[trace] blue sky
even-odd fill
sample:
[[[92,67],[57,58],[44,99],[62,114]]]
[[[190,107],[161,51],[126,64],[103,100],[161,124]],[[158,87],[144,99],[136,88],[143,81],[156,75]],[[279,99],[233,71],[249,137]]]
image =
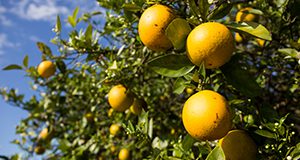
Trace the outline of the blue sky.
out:
[[[25,55],[29,55],[29,65],[36,66],[41,62],[41,55],[36,46],[36,41],[42,41],[51,47],[53,52],[57,52],[57,48],[49,42],[51,38],[53,38],[55,34],[52,30],[56,21],[56,15],[59,14],[64,24],[67,15],[71,15],[76,6],[80,6],[80,10],[79,15],[84,12],[91,11],[103,11],[96,3],[94,0],[0,0],[0,79],[0,87],[17,88],[19,93],[26,94],[26,98],[35,93],[30,88],[30,79],[26,78],[23,71],[4,71],[1,69],[10,64],[21,64]],[[15,133],[15,128],[21,119],[26,117],[28,113],[16,107],[7,104],[1,97],[0,100],[0,155],[4,155],[8,156],[14,153],[21,152],[21,150],[15,145],[9,142],[18,137]],[[63,25],[63,31],[66,35],[71,28],[69,25]]]

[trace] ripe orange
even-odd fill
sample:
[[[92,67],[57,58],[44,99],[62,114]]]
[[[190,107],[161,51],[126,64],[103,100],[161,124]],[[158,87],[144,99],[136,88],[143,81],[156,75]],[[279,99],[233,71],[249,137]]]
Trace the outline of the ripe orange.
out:
[[[50,61],[47,60],[42,62],[38,65],[38,73],[41,77],[46,78],[48,78],[55,74],[56,69],[55,65]]]
[[[246,13],[248,12],[252,9],[254,8],[249,7],[245,7],[247,8],[244,8],[238,11],[238,12],[236,16],[236,22],[251,21],[257,21],[259,17],[258,15],[251,13]]]
[[[265,40],[258,38],[255,39],[255,40],[260,47],[264,47],[265,43]]]
[[[128,154],[130,154],[128,149],[124,148],[122,149],[121,149],[118,155],[119,160],[128,160],[130,155]]]
[[[118,124],[112,124],[110,127],[109,132],[110,130],[110,134],[114,136],[114,135],[118,134],[118,133],[120,130],[120,125]]]
[[[231,130],[233,131],[229,131],[227,135],[221,139],[220,140],[218,144],[220,145],[224,152],[226,159],[235,160],[255,160],[256,158],[257,148],[255,143],[252,139],[245,131],[241,130]]]
[[[141,16],[139,22],[138,26],[138,30],[140,38],[144,45],[151,49],[151,50],[158,51],[164,51],[172,47],[172,44],[165,34],[165,30],[168,26],[171,21],[175,18],[175,16],[172,10],[168,7],[163,5],[157,4],[146,9]]]
[[[38,146],[34,148],[34,152],[38,155],[40,155],[44,153],[46,149],[42,146]]]
[[[133,97],[127,90],[123,85],[120,84],[113,87],[112,87],[108,94],[108,101],[110,105],[114,110],[122,112],[129,108],[132,105],[133,101]]]
[[[234,40],[232,35],[228,28],[224,25],[220,23],[214,22],[207,22],[200,25],[193,29],[188,36],[186,45],[187,47],[187,55],[193,64],[199,66],[203,61],[206,68],[210,69],[219,67],[226,63],[230,58],[234,50]]]
[[[193,137],[198,140],[214,140],[219,139],[225,136],[232,127],[232,123],[227,101],[223,96],[216,92],[208,90],[203,90],[193,95],[185,102],[182,113],[182,118],[184,126],[188,133]]]

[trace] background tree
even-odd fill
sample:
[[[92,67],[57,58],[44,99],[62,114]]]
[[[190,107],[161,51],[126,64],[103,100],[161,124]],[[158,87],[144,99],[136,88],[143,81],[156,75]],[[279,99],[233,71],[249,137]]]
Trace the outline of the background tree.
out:
[[[257,159],[297,159],[300,155],[299,130],[300,125],[299,98],[300,57],[299,20],[299,0],[268,1],[260,0],[243,1],[205,0],[170,1],[160,0],[153,1],[131,0],[98,0],[99,6],[106,8],[106,13],[88,13],[77,15],[79,8],[75,9],[73,15],[68,16],[68,22],[73,28],[66,38],[62,36],[61,21],[58,15],[54,30],[57,35],[50,41],[58,47],[58,53],[54,53],[42,42],[36,43],[42,54],[41,60],[49,60],[55,64],[56,70],[53,75],[53,65],[49,74],[43,74],[43,69],[28,65],[29,57],[25,57],[22,65],[9,65],[4,70],[23,69],[32,80],[32,87],[36,94],[29,99],[24,99],[24,95],[17,94],[15,89],[1,89],[1,95],[11,104],[28,111],[29,116],[21,121],[16,130],[21,138],[13,141],[28,153],[28,158],[41,153],[44,159],[124,159],[128,156],[132,159],[225,159],[224,151],[217,141],[198,141],[188,135],[182,123],[181,115],[183,104],[194,93],[204,89],[214,90],[223,95],[229,103],[233,122],[233,129],[241,129],[253,139],[258,149]],[[208,21],[216,21],[226,25],[233,33],[238,32],[241,37],[235,45],[234,55],[229,62],[217,69],[205,69],[204,65],[195,66],[187,59],[185,48],[186,37],[193,28]],[[174,19],[165,29],[165,34],[174,46],[166,51],[154,51],[144,46],[138,34],[138,22],[144,10],[157,3],[162,4],[171,8],[179,19]],[[112,109],[107,99],[107,95],[112,87],[121,83],[136,103],[135,107],[143,111],[139,114],[128,110],[122,113]],[[248,7],[252,7],[242,13],[258,16],[254,21],[236,20],[236,11]],[[101,28],[99,16],[106,16],[105,26]],[[108,45],[99,43],[100,38],[107,40]],[[19,155],[15,154],[11,159],[18,159]]]

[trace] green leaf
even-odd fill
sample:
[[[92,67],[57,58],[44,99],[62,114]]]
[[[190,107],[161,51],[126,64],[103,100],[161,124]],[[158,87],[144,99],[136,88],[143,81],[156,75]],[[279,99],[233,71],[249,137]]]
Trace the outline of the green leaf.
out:
[[[13,64],[9,65],[3,68],[3,70],[20,70],[24,69],[20,66],[16,64]]]
[[[193,145],[196,141],[195,139],[188,134],[184,137],[183,143],[182,141],[182,146],[185,151],[189,150]]]
[[[57,60],[56,62],[56,66],[57,66],[61,73],[65,73],[66,71],[66,64],[61,60]]]
[[[225,160],[225,155],[222,148],[220,146],[216,146],[210,153],[207,157],[206,160]]]
[[[288,48],[284,48],[282,49],[278,49],[279,52],[284,54],[288,56],[290,56],[294,58],[300,59],[300,51],[299,53],[296,49]]]
[[[79,9],[77,6],[73,12],[73,15],[72,16],[68,16],[68,21],[73,28],[76,26],[77,22],[77,16]]]
[[[91,43],[92,39],[93,28],[91,24],[90,23],[86,29],[85,34],[85,40],[89,43]]]
[[[174,86],[173,87],[173,93],[177,94],[181,94],[189,83],[189,81],[187,81],[183,78],[179,77],[175,82]]]
[[[149,64],[150,68],[159,74],[168,77],[179,77],[183,76],[192,71],[195,66],[194,66],[186,56],[187,55],[182,55],[168,54],[170,55],[166,55],[158,57],[150,61]]]
[[[270,32],[262,25],[254,22],[243,22],[239,23],[233,22],[229,24],[227,24],[227,28],[228,27],[232,29],[237,32],[242,33],[247,33],[256,37],[262,39],[266,40],[271,41],[272,39]]]
[[[255,133],[261,136],[268,138],[275,139],[276,138],[275,134],[270,132],[266,130],[256,130]]]
[[[233,4],[231,3],[222,3],[221,5],[216,8],[208,15],[208,19],[211,20],[215,20],[220,19],[227,15],[231,10],[233,6]]]
[[[26,55],[23,60],[23,64],[26,69],[28,66],[28,59],[29,59],[28,55]]]
[[[210,4],[209,6],[208,0],[198,0],[199,9],[201,16],[202,19],[204,20],[208,19],[206,18],[209,10]]]
[[[50,48],[45,44],[42,42],[38,42],[36,43],[38,48],[41,52],[43,55],[52,56],[52,52]]]
[[[195,0],[187,0],[188,4],[190,8],[190,9],[195,16],[197,17],[201,17],[201,14],[195,2]]]
[[[141,7],[135,4],[129,3],[127,3],[123,5],[122,8],[127,11],[136,12],[140,11],[141,9]]]
[[[227,81],[234,87],[243,94],[250,97],[255,97],[261,95],[262,91],[262,90],[255,80],[253,76],[247,71],[241,68],[241,63],[240,65],[238,61],[239,57],[240,56],[236,55],[232,57],[230,61],[221,67],[222,72],[225,76]]]
[[[55,28],[55,32],[61,32],[61,21],[59,15],[57,15],[56,23]]]
[[[175,49],[177,50],[181,50],[185,48],[186,40],[188,35],[191,31],[191,27],[190,27],[188,22],[185,20],[181,18],[176,18],[169,24],[165,31],[166,34],[168,38],[172,43]]]

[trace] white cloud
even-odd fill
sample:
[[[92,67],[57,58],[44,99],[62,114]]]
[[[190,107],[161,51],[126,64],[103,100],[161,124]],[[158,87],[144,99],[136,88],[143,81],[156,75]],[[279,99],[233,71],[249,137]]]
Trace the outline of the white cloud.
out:
[[[7,11],[7,9],[1,6],[0,7],[0,25],[7,26],[12,26],[12,21],[9,20],[5,15],[5,14]]]
[[[56,20],[56,15],[59,14],[65,15],[70,13],[70,10],[65,6],[58,6],[57,1],[49,0],[42,0],[44,1],[38,0],[23,0],[21,1],[16,1],[14,2],[10,11],[15,14],[24,19],[31,20],[40,20],[54,22],[55,18]]]
[[[15,43],[13,43],[10,41],[9,40],[7,37],[8,36],[4,33],[0,33],[0,55],[4,54],[4,49],[6,48],[10,48],[19,46],[21,44]]]

